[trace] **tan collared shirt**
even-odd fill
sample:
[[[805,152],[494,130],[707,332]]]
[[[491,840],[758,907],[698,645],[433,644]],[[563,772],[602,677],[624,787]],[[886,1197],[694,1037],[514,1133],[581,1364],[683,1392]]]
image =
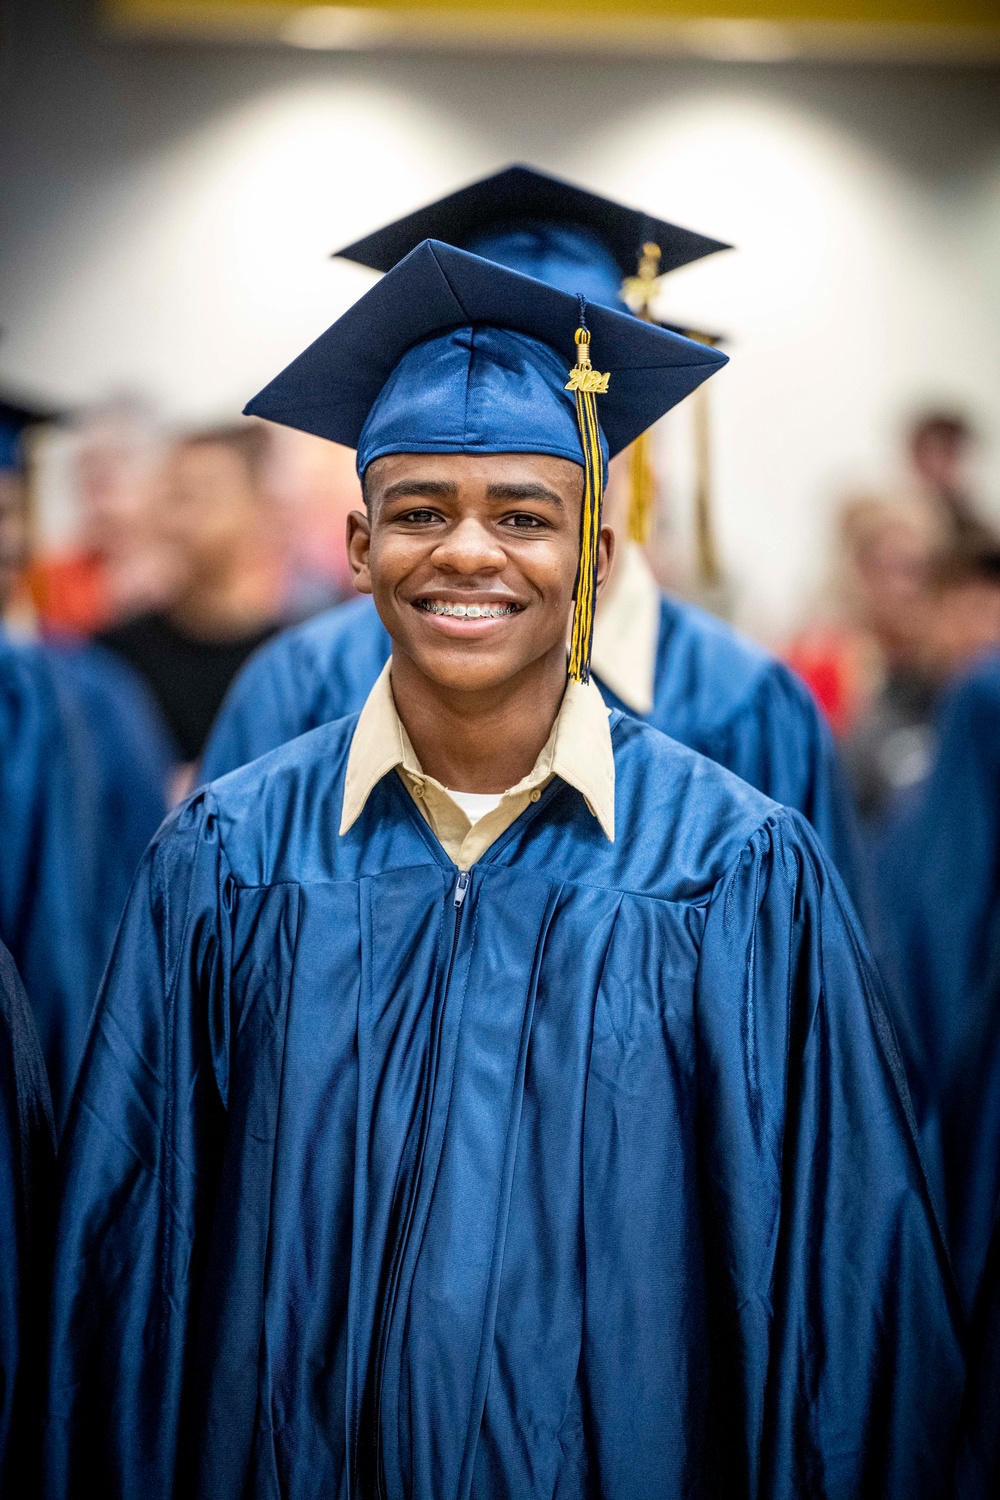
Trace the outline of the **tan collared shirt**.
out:
[[[592,660],[593,671],[633,712],[647,716],[653,707],[660,620],[660,591],[642,548],[633,542],[626,542],[617,555],[612,576],[600,601],[595,620]]]
[[[396,709],[391,691],[391,658],[372,690],[359,717],[348,756],[340,833],[345,834],[359,817],[373,788],[389,773],[396,770],[447,854],[461,870],[468,870],[514,822],[556,775],[582,795],[610,842],[614,840],[614,762],[607,707],[594,683],[584,686],[570,681],[549,737],[530,773],[502,795],[498,806],[473,824],[442,784],[423,771]]]

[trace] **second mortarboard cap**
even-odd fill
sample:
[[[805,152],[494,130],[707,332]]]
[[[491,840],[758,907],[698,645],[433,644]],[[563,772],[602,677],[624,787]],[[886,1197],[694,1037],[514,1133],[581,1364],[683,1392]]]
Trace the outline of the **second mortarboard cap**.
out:
[[[531,267],[532,258],[549,256],[551,269],[561,253],[558,238],[547,240],[541,226],[582,232],[583,236],[569,251],[577,258],[589,243],[595,264],[604,264],[616,298],[623,278],[634,276],[644,242],[654,241],[660,249],[660,270],[664,273],[726,248],[727,244],[660,219],[525,165],[516,164],[456,191],[339,250],[334,254],[386,272],[425,239],[433,238],[501,262],[551,283],[554,277]],[[521,230],[526,236],[519,265],[490,253],[500,235],[507,246],[510,233]],[[584,290],[575,286],[563,290]]]
[[[580,462],[585,478],[580,567],[570,669],[582,681],[588,677],[604,467],[607,461],[726,362],[725,355],[631,316],[597,305],[453,247],[429,240],[415,249],[245,406],[245,414],[272,420],[358,449],[359,474],[381,455],[399,452],[540,452]],[[601,372],[590,365],[591,347]]]

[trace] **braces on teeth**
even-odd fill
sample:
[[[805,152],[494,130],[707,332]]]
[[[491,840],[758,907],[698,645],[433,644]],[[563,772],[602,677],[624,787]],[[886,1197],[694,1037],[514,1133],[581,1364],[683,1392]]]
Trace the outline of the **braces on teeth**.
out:
[[[496,618],[506,616],[514,612],[514,606],[483,606],[458,604],[454,605],[430,602],[422,602],[420,606],[432,614],[462,618]]]

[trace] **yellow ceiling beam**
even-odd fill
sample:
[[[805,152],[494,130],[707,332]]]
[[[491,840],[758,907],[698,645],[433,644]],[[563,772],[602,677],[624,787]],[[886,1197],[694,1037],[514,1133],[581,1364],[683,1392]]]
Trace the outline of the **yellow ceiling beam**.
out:
[[[136,34],[199,37],[259,37],[318,47],[345,48],[385,45],[503,45],[624,50],[647,49],[696,55],[770,58],[801,56],[884,57],[1000,61],[1000,0],[623,0],[448,0],[353,0],[350,5],[311,3],[307,0],[104,0],[104,15],[115,28]]]

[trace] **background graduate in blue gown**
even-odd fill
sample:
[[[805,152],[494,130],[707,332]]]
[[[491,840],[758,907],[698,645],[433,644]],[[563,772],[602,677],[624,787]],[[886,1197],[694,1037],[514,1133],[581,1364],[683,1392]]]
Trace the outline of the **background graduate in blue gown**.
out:
[[[1000,1032],[1000,656],[986,656],[946,693],[937,713],[935,757],[927,780],[898,806],[885,831],[876,859],[895,1016],[910,1075],[926,1163],[944,1215],[963,1304],[970,1323],[974,1373],[969,1392],[969,1435],[963,1462],[963,1494],[995,1494],[1000,1483]]]
[[[84,642],[15,639],[3,629],[2,616],[20,568],[28,561],[21,546],[12,541],[5,546],[0,581],[0,935],[13,954],[33,1006],[48,1069],[57,1122],[64,1117],[90,1014],[132,878],[144,849],[165,813],[170,751],[164,729],[139,680],[106,652]],[[24,410],[0,432],[0,469],[17,478],[21,460],[17,436],[31,414]],[[15,510],[24,504],[22,489],[4,487],[0,530],[6,538],[24,537],[27,531]]]
[[[45,1318],[51,1260],[51,1234],[55,1173],[54,1128],[44,1061],[29,1004],[10,954],[0,944],[0,1219],[4,1244],[0,1260],[0,1493],[19,1499],[36,1494],[39,1474],[37,1465],[43,1395]]]
[[[940,1497],[950,1484],[963,1375],[955,1306],[876,982],[842,885],[805,820],[640,720],[606,708],[588,677],[593,600],[614,540],[599,522],[604,463],[721,363],[716,353],[597,306],[567,385],[580,301],[439,243],[422,244],[251,403],[251,411],[357,447],[371,513],[352,519],[351,554],[358,584],[373,591],[396,648],[360,715],[322,727],[204,789],[174,814],[153,843],[132,893],[90,1037],[64,1140],[46,1448],[48,1494],[61,1500],[100,1488],[119,1497],[552,1497]],[[446,787],[463,787],[492,807],[476,824]],[[568,685],[564,643],[575,596]]]
[[[801,811],[813,824],[860,905],[862,897],[853,809],[828,729],[807,689],[785,665],[705,611],[659,590],[640,548],[621,537],[619,577],[613,578],[605,612],[598,617],[594,649],[594,670],[606,699],[725,766],[779,802]],[[559,288],[624,311],[623,280],[635,276],[644,242],[655,241],[664,272],[728,247],[531,169],[514,166],[419,210],[338,253],[384,272],[427,236],[447,241]],[[360,709],[390,651],[390,642],[369,600],[328,612],[282,635],[251,660],[229,692],[203,756],[202,778],[212,780],[301,733]],[[622,457],[611,488],[628,489],[628,458]]]

